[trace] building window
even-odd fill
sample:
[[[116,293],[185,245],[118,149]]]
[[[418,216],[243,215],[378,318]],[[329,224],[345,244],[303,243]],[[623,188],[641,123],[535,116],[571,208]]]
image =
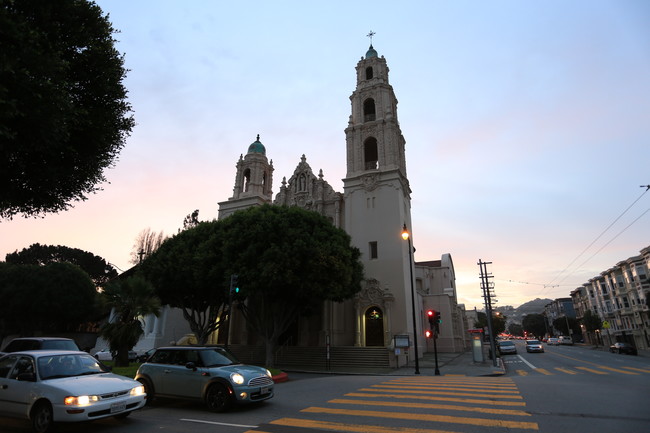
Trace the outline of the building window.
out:
[[[251,174],[250,169],[246,169],[244,172],[244,192],[247,192],[249,188],[250,178]]]
[[[378,168],[378,151],[377,140],[373,137],[369,137],[364,143],[364,164],[366,170],[372,170]]]
[[[368,80],[372,79],[374,75],[372,67],[367,67],[365,71],[366,80]]]
[[[363,106],[364,122],[372,121],[376,120],[376,115],[375,104],[374,99],[370,98],[365,100]]]
[[[369,247],[370,259],[377,259],[378,257],[378,246],[377,241],[373,241],[369,242]]]

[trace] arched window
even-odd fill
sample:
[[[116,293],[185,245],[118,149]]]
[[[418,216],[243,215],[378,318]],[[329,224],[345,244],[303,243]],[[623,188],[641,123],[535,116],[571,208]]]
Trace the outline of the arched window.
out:
[[[365,170],[372,170],[378,168],[378,151],[377,140],[373,137],[369,137],[364,143],[364,164]]]
[[[250,169],[246,169],[244,172],[244,179],[243,177],[244,183],[244,192],[247,192],[249,188],[250,181],[250,177],[251,173],[250,174]]]
[[[374,99],[370,98],[365,100],[363,106],[364,122],[370,121],[374,121],[376,118],[375,104]]]
[[[369,80],[373,78],[373,68],[371,67],[367,67],[365,71],[366,79],[367,80]]]

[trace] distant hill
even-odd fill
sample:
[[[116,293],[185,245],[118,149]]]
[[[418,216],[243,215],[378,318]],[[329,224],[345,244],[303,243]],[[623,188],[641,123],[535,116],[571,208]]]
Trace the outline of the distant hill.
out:
[[[537,298],[527,302],[521,305],[515,309],[516,314],[522,317],[528,314],[541,314],[544,310],[545,306],[553,301],[552,299],[543,299]]]

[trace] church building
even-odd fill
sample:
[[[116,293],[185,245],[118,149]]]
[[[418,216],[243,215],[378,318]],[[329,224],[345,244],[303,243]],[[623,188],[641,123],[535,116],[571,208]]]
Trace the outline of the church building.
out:
[[[426,310],[433,308],[447,315],[448,335],[441,334],[439,350],[460,351],[464,349],[464,320],[462,306],[457,306],[454,270],[450,255],[444,254],[442,260],[414,263],[412,250],[411,193],[406,167],[405,142],[397,117],[397,99],[389,80],[389,70],[384,56],[380,57],[372,45],[356,66],[356,87],[350,96],[351,112],[345,134],[347,172],[343,182],[343,192],[335,191],[324,178],[322,170],[315,174],[303,154],[290,179],[283,177],[278,193],[273,198],[272,185],[274,168],[259,135],[237,162],[233,195],[228,200],[219,203],[218,219],[226,218],[237,210],[264,204],[296,206],[317,212],[327,217],[335,226],[343,229],[351,236],[353,245],[361,250],[365,275],[360,292],[352,299],[342,303],[326,302],[320,314],[300,320],[289,333],[284,344],[300,346],[344,346],[397,348],[413,359],[414,338],[418,338],[419,356],[428,348],[423,331],[430,326],[425,318]],[[245,323],[234,310],[228,335],[228,343],[243,345],[255,343],[247,333]],[[404,240],[401,233],[405,228],[411,239]],[[408,349],[402,346],[405,339],[410,343]]]

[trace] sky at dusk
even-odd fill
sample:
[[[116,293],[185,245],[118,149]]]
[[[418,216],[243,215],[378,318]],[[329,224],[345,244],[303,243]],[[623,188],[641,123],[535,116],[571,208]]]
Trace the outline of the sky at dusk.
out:
[[[398,118],[406,143],[407,172],[412,190],[412,228],[416,261],[436,260],[449,252],[455,265],[458,300],[469,308],[482,307],[478,260],[489,261],[499,306],[519,304],[538,297],[561,298],[592,278],[650,245],[650,193],[639,185],[650,185],[650,4],[647,0],[449,1],[227,1],[102,0],[97,2],[120,32],[115,36],[129,72],[125,82],[137,124],[100,192],[66,212],[35,218],[0,221],[0,257],[35,243],[73,247],[97,254],[124,271],[129,268],[134,241],[143,228],[173,236],[182,226],[184,217],[198,208],[200,221],[217,218],[218,203],[232,197],[236,162],[258,135],[275,167],[273,189],[277,194],[283,177],[290,178],[303,153],[315,173],[322,169],[326,180],[341,193],[346,172],[345,133],[351,109],[349,97],[356,87],[356,64],[369,48],[368,31],[374,31],[373,46],[388,61],[390,82],[398,99]]]

